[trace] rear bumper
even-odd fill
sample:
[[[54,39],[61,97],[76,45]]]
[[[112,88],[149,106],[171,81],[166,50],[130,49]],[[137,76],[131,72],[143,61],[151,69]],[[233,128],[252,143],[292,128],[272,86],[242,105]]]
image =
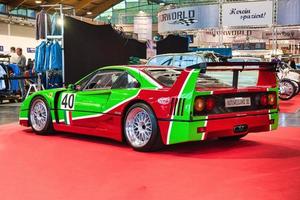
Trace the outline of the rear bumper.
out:
[[[205,140],[205,139],[222,137],[246,134],[248,133],[263,132],[277,129],[278,125],[278,112],[272,112],[274,113],[253,115],[236,117],[224,118],[217,118],[211,119],[207,116],[205,120],[193,121],[159,121],[159,123],[162,135],[162,138],[165,144],[172,144],[184,142]],[[239,133],[235,132],[234,128],[240,125],[247,125],[247,130]]]

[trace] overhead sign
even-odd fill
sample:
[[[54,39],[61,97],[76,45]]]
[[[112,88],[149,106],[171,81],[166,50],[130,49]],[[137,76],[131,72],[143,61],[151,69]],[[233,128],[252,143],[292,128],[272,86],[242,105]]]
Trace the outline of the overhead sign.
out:
[[[219,6],[215,4],[213,5],[205,5],[189,7],[185,7],[173,9],[165,10],[158,13],[158,32],[161,33],[179,31],[198,29],[205,28],[213,28],[219,26]]]
[[[272,9],[273,5],[272,1],[260,1],[258,2],[234,3],[229,3],[223,4],[222,20],[223,26],[264,26],[271,25],[272,23],[273,14]]]
[[[35,48],[29,48],[28,46],[27,51],[27,53],[35,53]]]
[[[282,1],[278,1],[278,6],[277,23],[279,25],[300,25],[300,1],[298,0],[280,0]]]

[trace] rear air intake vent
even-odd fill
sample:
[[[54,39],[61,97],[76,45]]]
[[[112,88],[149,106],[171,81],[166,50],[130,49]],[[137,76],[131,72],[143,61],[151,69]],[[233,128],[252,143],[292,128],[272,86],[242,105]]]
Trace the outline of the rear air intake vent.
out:
[[[172,98],[170,110],[170,115],[183,116],[184,111],[185,99],[186,98]]]

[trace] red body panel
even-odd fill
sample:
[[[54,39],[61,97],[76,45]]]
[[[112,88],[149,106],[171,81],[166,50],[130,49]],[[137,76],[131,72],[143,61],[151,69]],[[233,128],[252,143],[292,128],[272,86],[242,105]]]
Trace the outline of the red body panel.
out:
[[[237,116],[228,118],[210,119],[210,116],[208,119],[207,123],[205,139],[210,138],[238,135],[245,134],[249,132],[254,132],[269,131],[270,129],[269,124],[270,122],[268,114],[263,114],[261,115],[253,115]],[[240,134],[234,133],[233,128],[238,125],[242,125],[244,124],[248,125],[248,130],[247,132],[239,133]]]

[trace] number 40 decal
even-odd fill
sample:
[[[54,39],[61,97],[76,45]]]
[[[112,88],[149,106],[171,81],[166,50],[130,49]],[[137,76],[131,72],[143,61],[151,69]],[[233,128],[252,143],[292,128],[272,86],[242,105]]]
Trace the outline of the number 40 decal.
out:
[[[75,94],[65,93],[62,94],[61,103],[61,109],[70,110],[74,110]]]

